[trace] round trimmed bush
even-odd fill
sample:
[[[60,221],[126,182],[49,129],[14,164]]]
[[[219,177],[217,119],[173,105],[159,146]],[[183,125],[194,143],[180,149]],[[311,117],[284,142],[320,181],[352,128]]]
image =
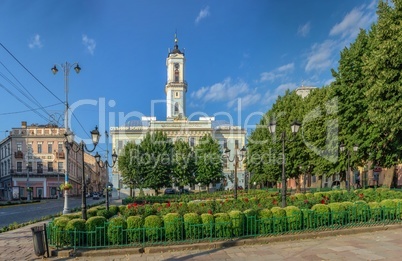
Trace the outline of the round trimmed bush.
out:
[[[315,227],[326,226],[329,224],[330,210],[328,206],[324,204],[316,204],[310,209],[314,211],[314,223]]]
[[[82,232],[85,232],[86,226],[85,227],[86,221],[83,219],[79,218],[77,219],[73,219],[69,221],[65,227],[65,230],[69,232],[70,236],[70,242],[73,243],[74,246],[78,246],[83,245],[84,241],[84,237]]]
[[[143,227],[144,225],[144,221],[142,217],[140,216],[131,216],[126,219],[127,224],[127,233],[128,237],[130,240],[130,242],[141,242],[142,239],[143,241],[144,236],[143,231],[144,231]]]
[[[150,241],[156,241],[162,239],[163,233],[163,222],[161,218],[159,216],[155,215],[149,215],[151,216],[147,216],[144,221],[144,226],[147,238]]]
[[[188,213],[183,216],[184,221],[185,235],[187,239],[201,239],[202,237],[202,225],[201,217],[196,213]]]
[[[286,213],[288,228],[290,230],[299,230],[301,229],[302,217],[301,212],[299,208],[295,206],[288,206],[284,208],[284,209]]]
[[[100,216],[93,216],[95,217],[90,217],[86,222],[86,230],[94,233],[87,233],[87,241],[89,246],[102,246],[106,240],[106,237],[107,229],[105,225],[107,221],[106,217]]]
[[[101,209],[96,212],[96,216],[102,216],[106,218],[106,219],[110,219],[113,215],[111,211],[109,209],[109,211],[106,209]]]
[[[389,220],[395,219],[396,211],[396,206],[397,206],[396,202],[391,199],[385,199],[380,202],[381,209],[382,207],[383,215],[384,219],[391,219]]]
[[[342,203],[336,202],[332,203],[329,203],[328,206],[330,210],[331,216],[331,220],[332,220],[331,224],[340,225],[344,225],[345,209]]]
[[[215,223],[215,233],[216,237],[230,238],[231,236],[231,221],[230,217],[228,213],[217,213],[214,215]]]
[[[238,237],[242,235],[243,234],[244,216],[244,215],[241,211],[235,210],[228,212],[231,221],[232,223],[232,227],[233,235],[236,237]]]
[[[274,233],[278,233],[285,232],[286,230],[286,226],[287,222],[286,217],[286,212],[283,208],[277,207],[276,207],[271,208],[271,209],[273,221],[273,231]]]
[[[272,210],[265,208],[267,209],[263,209],[258,212],[259,226],[259,233],[262,234],[266,235],[271,233],[272,231],[272,220],[273,215],[271,211]]]
[[[122,217],[121,216],[117,216],[117,217],[112,218],[109,220],[108,229],[107,233],[109,241],[113,244],[116,245],[124,243],[124,238],[125,240],[126,236],[124,232],[126,230],[127,226],[126,220]]]
[[[402,199],[393,199],[393,200],[396,204],[396,214],[397,218],[402,219]]]
[[[356,211],[356,215],[357,221],[362,222],[366,222],[369,220],[370,216],[369,212],[369,207],[367,203],[363,200],[359,200],[354,202],[355,207]]]
[[[165,232],[165,236],[166,240],[171,241],[177,241],[182,239],[183,237],[183,224],[181,216],[177,213],[170,213],[163,216],[163,217]]]
[[[118,214],[119,212],[119,207],[115,205],[111,205],[109,208],[109,210],[112,216],[114,216]]]
[[[203,225],[203,229],[204,237],[211,237],[213,236],[214,224],[214,216],[211,214],[207,213],[203,213],[202,215],[201,213],[201,220]]]
[[[244,224],[245,224],[244,233],[247,235],[252,235],[256,234],[257,230],[257,224],[258,212],[254,209],[246,209],[243,213],[245,217]]]
[[[381,220],[381,208],[380,203],[376,202],[369,202],[368,205],[370,209],[370,216],[371,220],[372,220],[376,221]]]
[[[58,246],[62,246],[69,245],[70,243],[70,238],[65,228],[70,220],[68,217],[61,216],[54,219],[52,223],[52,228],[55,229],[56,234],[55,239],[57,247]]]

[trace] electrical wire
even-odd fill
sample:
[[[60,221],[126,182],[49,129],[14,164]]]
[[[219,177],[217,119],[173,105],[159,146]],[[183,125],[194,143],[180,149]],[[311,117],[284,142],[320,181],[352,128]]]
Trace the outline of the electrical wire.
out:
[[[35,108],[30,110],[26,110],[13,112],[0,113],[0,117],[2,115],[7,115],[18,114],[28,112],[35,110],[35,111],[43,108],[47,108],[59,105],[62,103],[57,103],[55,104],[54,104],[46,106],[39,108]]]

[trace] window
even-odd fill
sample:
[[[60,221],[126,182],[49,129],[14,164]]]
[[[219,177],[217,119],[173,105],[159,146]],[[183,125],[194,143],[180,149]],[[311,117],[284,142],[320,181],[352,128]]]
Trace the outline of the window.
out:
[[[179,71],[177,68],[175,71],[174,80],[175,82],[179,82]]]
[[[42,144],[40,143],[38,143],[37,148],[37,153],[42,153]]]
[[[175,92],[175,98],[180,98],[180,93],[179,92]]]
[[[22,172],[22,162],[17,162],[17,172]]]
[[[43,173],[43,164],[40,162],[38,162],[37,165],[37,173]]]
[[[238,149],[239,147],[239,140],[235,140],[235,149]]]
[[[17,151],[22,151],[22,142],[17,142]]]
[[[58,162],[58,171],[61,172],[63,171],[63,162]]]
[[[30,171],[32,171],[32,162],[28,162],[27,170]]]
[[[59,153],[63,152],[63,143],[59,142],[58,145],[58,151]]]
[[[48,153],[52,153],[53,151],[53,143],[52,142],[48,142]]]
[[[190,147],[194,147],[195,143],[195,141],[194,137],[190,137],[189,140]]]
[[[48,162],[48,172],[53,172],[53,162]]]
[[[176,101],[174,108],[174,114],[177,115],[179,111],[179,105]]]

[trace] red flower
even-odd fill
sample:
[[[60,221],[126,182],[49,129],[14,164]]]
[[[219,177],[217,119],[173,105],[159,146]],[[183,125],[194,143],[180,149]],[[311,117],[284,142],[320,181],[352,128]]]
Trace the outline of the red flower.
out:
[[[247,202],[250,200],[248,198],[244,198],[244,201]]]
[[[166,205],[167,208],[170,207],[170,203],[169,201]]]
[[[212,214],[212,210],[209,209],[208,212],[208,214]]]
[[[321,202],[321,204],[325,204],[326,203],[325,199],[322,199]]]
[[[364,198],[364,194],[362,193],[360,193],[359,196],[360,199],[363,199]]]
[[[272,203],[274,204],[272,205],[277,205],[277,203],[278,203],[276,199],[274,199]]]
[[[304,199],[304,203],[306,203],[306,204],[310,202],[306,199],[305,201]]]

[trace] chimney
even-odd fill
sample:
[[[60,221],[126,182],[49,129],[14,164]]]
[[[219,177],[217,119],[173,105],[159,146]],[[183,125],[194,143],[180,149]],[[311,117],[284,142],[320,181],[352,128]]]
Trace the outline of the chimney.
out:
[[[26,121],[22,121],[21,124],[22,129],[23,128],[27,128],[27,122]]]

